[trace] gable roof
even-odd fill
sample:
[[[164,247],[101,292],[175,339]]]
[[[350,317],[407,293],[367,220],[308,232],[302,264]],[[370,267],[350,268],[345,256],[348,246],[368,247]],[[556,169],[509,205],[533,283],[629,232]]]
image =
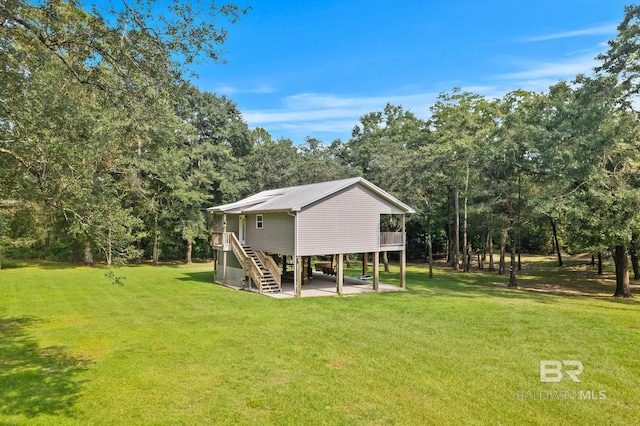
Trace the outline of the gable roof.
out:
[[[291,187],[263,191],[236,202],[208,208],[207,211],[212,212],[237,213],[278,211],[299,211],[309,205],[354,185],[359,184],[363,186],[385,200],[398,207],[406,213],[416,213],[413,209],[362,177],[351,178]]]

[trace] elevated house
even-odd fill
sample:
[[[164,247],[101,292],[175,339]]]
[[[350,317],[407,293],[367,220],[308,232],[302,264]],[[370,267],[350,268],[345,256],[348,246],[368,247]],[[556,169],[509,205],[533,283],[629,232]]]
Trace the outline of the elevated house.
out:
[[[336,275],[337,292],[341,294],[344,281],[343,264],[345,254],[362,253],[368,260],[368,253],[373,253],[373,273],[371,277],[374,290],[378,290],[378,260],[380,251],[399,252],[401,286],[405,288],[406,251],[405,214],[415,213],[413,209],[372,183],[360,177],[264,191],[236,202],[209,208],[209,212],[213,214],[214,230],[211,241],[214,248],[214,280],[219,283],[234,286],[243,286],[263,292],[281,291],[283,276],[292,275],[296,297],[301,295],[301,287],[311,275],[311,256],[324,256],[334,260],[318,268],[327,273]],[[381,224],[388,223],[391,217],[399,225],[395,231],[381,231]]]

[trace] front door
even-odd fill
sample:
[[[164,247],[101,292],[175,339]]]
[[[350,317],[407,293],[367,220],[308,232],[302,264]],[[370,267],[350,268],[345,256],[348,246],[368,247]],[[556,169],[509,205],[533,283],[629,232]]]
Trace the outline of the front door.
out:
[[[246,244],[246,216],[244,215],[240,215],[239,218],[239,233],[238,237],[240,244]]]

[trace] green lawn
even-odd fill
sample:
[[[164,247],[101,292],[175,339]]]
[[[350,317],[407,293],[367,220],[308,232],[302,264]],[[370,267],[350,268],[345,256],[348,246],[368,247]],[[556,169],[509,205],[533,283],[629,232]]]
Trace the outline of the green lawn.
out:
[[[426,279],[426,267],[409,266],[407,292],[339,297],[278,300],[211,284],[211,264],[124,267],[119,273],[126,275],[123,286],[111,285],[102,268],[74,267],[62,264],[24,264],[5,262],[0,278],[0,424],[84,425],[213,424],[450,424],[637,424],[640,412],[640,290],[634,300],[613,299],[613,283],[596,279],[587,267],[576,266],[559,269],[531,259],[519,278],[524,289],[506,290],[506,278],[486,273],[463,274],[437,269],[433,280]],[[540,383],[540,360],[578,360],[585,365],[580,382]],[[381,274],[382,282],[397,280],[397,274]]]

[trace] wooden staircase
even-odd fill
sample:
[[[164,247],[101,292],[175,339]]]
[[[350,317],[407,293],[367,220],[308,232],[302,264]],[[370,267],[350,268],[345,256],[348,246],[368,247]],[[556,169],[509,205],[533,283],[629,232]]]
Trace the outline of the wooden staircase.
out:
[[[242,265],[244,273],[251,280],[255,283],[260,293],[270,292],[271,293],[281,291],[281,274],[278,266],[272,257],[260,251],[255,251],[251,248],[241,244],[234,233],[228,233],[229,237],[229,245],[237,259]]]
[[[260,256],[249,246],[243,245],[242,247],[247,256],[252,259],[261,271],[260,281],[257,285],[261,293],[272,293],[281,291],[281,286],[278,279],[274,275],[263,263],[264,255]]]

